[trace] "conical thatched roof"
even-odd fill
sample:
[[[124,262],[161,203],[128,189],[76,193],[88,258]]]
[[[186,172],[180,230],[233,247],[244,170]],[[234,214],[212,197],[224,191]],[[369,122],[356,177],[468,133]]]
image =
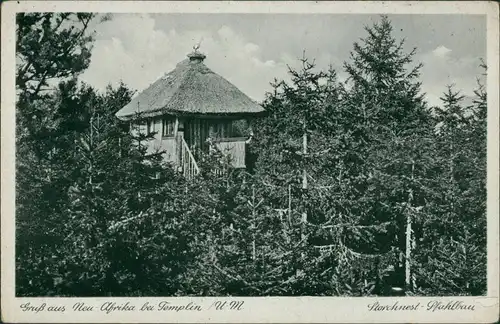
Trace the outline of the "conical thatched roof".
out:
[[[206,55],[196,52],[188,54],[189,58],[177,64],[176,68],[156,81],[140,93],[128,104],[118,111],[116,115],[119,119],[128,120],[134,117],[138,111],[142,117],[173,114],[236,115],[249,115],[261,113],[264,109],[225,79],[212,71],[202,62]]]

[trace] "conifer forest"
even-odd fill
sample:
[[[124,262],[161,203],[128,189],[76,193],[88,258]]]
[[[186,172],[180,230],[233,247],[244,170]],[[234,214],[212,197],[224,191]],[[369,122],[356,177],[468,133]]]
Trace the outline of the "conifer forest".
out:
[[[404,51],[404,40],[395,38],[390,18],[384,16],[368,27],[362,39],[352,39],[351,57],[343,63],[343,72],[349,75],[347,82],[341,82],[335,69],[320,70],[312,57],[300,57],[300,69],[289,68],[290,81],[272,80],[272,89],[261,104],[266,113],[253,122],[253,139],[248,145],[246,170],[229,168],[220,151],[210,151],[199,160],[200,174],[189,180],[163,159],[161,151],[151,153],[145,148],[152,135],[131,131],[131,125],[116,118],[115,113],[130,101],[136,90],[125,84],[100,91],[79,82],[77,76],[86,70],[91,59],[93,38],[88,26],[97,16],[90,13],[26,13],[17,15],[16,46],[16,296],[413,296],[486,295],[486,141],[487,95],[484,80],[487,65],[478,58],[484,74],[478,76],[474,99],[467,101],[461,89],[444,83],[440,106],[429,105],[421,89],[421,64],[413,59],[417,50]]]

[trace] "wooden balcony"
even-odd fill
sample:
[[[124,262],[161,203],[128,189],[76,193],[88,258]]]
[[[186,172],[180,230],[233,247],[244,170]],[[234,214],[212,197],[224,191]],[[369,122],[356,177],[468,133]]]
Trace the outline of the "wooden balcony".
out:
[[[228,157],[231,162],[232,168],[245,168],[246,166],[245,162],[246,158],[246,138],[239,137],[237,138],[225,138],[217,139],[214,143],[219,150],[224,154],[224,156]]]

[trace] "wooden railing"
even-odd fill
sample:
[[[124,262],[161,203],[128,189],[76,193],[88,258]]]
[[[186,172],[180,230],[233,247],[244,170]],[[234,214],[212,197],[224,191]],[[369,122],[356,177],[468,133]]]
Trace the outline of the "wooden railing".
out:
[[[183,137],[181,137],[181,165],[183,174],[187,179],[191,179],[198,174],[199,174],[200,171],[195,159]]]

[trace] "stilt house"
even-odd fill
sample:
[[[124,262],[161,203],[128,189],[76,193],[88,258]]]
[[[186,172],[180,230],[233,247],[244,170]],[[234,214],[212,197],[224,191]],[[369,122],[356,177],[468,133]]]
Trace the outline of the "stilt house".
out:
[[[186,177],[191,177],[199,172],[197,159],[203,152],[207,152],[211,145],[215,145],[224,155],[229,155],[232,167],[237,168],[245,168],[246,152],[246,146],[252,136],[251,125],[251,120],[264,112],[263,108],[225,79],[208,68],[204,63],[205,55],[199,52],[195,46],[194,51],[188,55],[187,59],[178,63],[175,69],[166,74],[136,96],[130,102],[116,113],[117,118],[139,126],[140,131],[146,133],[156,133],[154,140],[149,142],[148,150],[153,151],[158,149],[166,152],[165,159],[175,165]]]

